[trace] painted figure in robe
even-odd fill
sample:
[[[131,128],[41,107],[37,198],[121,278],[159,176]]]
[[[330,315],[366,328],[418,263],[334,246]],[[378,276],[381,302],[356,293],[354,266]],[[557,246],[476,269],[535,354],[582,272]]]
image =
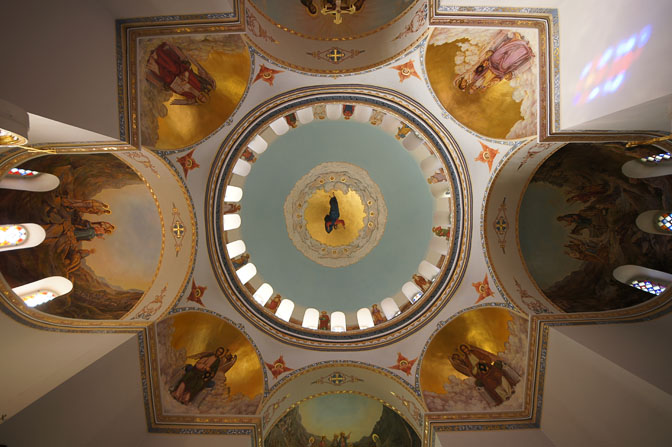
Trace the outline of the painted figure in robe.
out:
[[[454,368],[466,376],[470,376],[475,378],[477,388],[484,391],[483,396],[491,406],[495,406],[499,405],[510,398],[515,391],[514,387],[520,380],[520,376],[510,367],[495,355],[495,354],[472,345],[462,344],[459,348],[463,355],[453,354],[450,360]]]
[[[198,359],[194,365],[186,365],[184,374],[176,384],[171,389],[171,396],[180,403],[187,405],[205,388],[214,386],[214,377],[220,371],[223,378],[219,380],[226,381],[225,373],[232,368],[237,359],[237,355],[232,355],[229,350],[222,347],[218,347],[215,352],[206,352],[193,355],[187,358]]]
[[[171,91],[183,97],[173,100],[170,104],[177,105],[191,105],[208,102],[209,98],[209,93],[217,87],[214,79],[196,60],[188,56],[176,46],[163,42],[151,52],[146,64],[146,79],[158,87]],[[198,73],[193,70],[195,65]]]

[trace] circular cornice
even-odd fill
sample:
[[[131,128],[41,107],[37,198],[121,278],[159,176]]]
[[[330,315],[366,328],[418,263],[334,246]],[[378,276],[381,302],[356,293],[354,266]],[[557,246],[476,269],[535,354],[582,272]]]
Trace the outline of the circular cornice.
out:
[[[465,269],[471,238],[471,192],[464,160],[452,137],[437,119],[414,100],[391,90],[367,86],[342,85],[338,86],[301,88],[275,97],[257,107],[241,120],[223,142],[212,166],[208,181],[206,201],[206,224],[209,255],[219,283],[225,295],[240,313],[259,328],[285,343],[317,349],[367,349],[395,342],[423,326],[448,302],[459,284]],[[231,181],[233,168],[242,153],[255,136],[266,130],[272,122],[298,110],[319,103],[343,103],[368,106],[385,112],[411,127],[445,168],[453,196],[453,205],[451,225],[453,234],[439,273],[421,298],[406,309],[400,315],[372,328],[342,332],[320,331],[303,328],[299,325],[287,322],[268,312],[252,298],[253,290],[241,284],[225,248],[226,237],[222,228],[223,200],[226,187]]]

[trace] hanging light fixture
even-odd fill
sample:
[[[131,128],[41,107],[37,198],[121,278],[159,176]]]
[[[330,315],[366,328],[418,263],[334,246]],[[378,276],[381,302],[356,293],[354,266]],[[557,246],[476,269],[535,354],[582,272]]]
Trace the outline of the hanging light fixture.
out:
[[[321,7],[319,10],[321,14],[326,16],[333,15],[335,24],[339,24],[342,23],[344,14],[348,14],[352,15],[358,12],[362,9],[365,0],[319,0]],[[306,7],[310,15],[316,16],[318,10],[315,5],[319,1],[315,0],[300,0],[302,4]]]

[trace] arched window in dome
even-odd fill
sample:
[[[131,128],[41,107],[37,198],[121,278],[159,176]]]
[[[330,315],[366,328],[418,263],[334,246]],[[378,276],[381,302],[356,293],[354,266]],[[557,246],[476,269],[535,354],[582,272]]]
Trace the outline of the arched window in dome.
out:
[[[636,220],[636,224],[639,229],[646,232],[654,234],[672,236],[672,213],[664,210],[648,210],[639,214]]]
[[[248,147],[258,154],[262,154],[268,147],[268,142],[267,142],[260,136],[258,135],[254,137],[254,138],[248,145]]]
[[[672,213],[665,213],[658,216],[658,221],[657,223],[660,229],[664,231],[671,232],[672,234]]]
[[[46,235],[45,231],[40,225],[29,223],[23,223],[21,224],[16,224],[0,225],[0,251],[5,251],[35,247],[44,241]]]
[[[287,299],[283,299],[280,303],[276,312],[275,315],[279,318],[287,322],[289,322],[290,319],[295,306],[292,300]]]
[[[41,192],[50,191],[54,189],[60,184],[60,180],[55,176],[51,174],[38,172],[33,170],[20,168],[12,168],[5,175],[0,178],[0,188],[5,189]]]
[[[640,290],[656,295],[663,293],[672,283],[672,274],[636,265],[622,265],[613,270],[613,275],[615,279],[625,284]]]
[[[240,215],[236,214],[225,214],[223,217],[223,227],[224,231],[228,231],[236,229],[240,227],[241,223],[241,219]]]
[[[245,284],[257,274],[257,270],[253,263],[248,263],[236,271],[241,284]]]
[[[387,297],[381,301],[381,307],[384,314],[387,320],[390,320],[395,317],[401,314],[401,310],[393,298]]]
[[[243,190],[238,187],[230,185],[226,186],[224,201],[227,202],[239,202],[242,198],[243,194]]]
[[[666,287],[660,284],[647,280],[643,280],[635,279],[630,281],[630,285],[633,287],[655,295],[658,295],[665,291]]]
[[[425,260],[423,260],[419,265],[418,269],[418,273],[431,282],[433,281],[440,272],[439,268]]]
[[[226,245],[227,252],[230,258],[232,259],[246,252],[246,248],[245,243],[241,240],[237,240],[232,242],[231,242]]]
[[[402,292],[411,303],[417,302],[422,296],[424,292],[415,284],[411,282],[406,282],[402,287]]]
[[[357,311],[357,318],[358,324],[360,329],[367,329],[373,327],[374,323],[372,315],[368,308],[362,308]]]
[[[632,178],[647,178],[668,175],[672,174],[672,153],[666,152],[626,162],[622,167],[623,174]]]
[[[273,293],[273,288],[268,283],[264,283],[257,289],[253,296],[256,302],[263,306],[268,302]]]
[[[310,329],[316,330],[318,329],[319,315],[320,315],[318,310],[313,308],[309,308],[305,311],[303,319],[302,327]]]
[[[242,177],[246,176],[250,173],[251,169],[251,165],[248,161],[241,159],[239,159],[236,163],[233,168],[233,173]]]
[[[28,234],[27,230],[24,226],[20,225],[0,225],[0,247],[14,246],[18,246],[24,243],[28,238]]]
[[[288,132],[290,128],[286,120],[282,117],[283,118],[279,118],[270,124],[271,129],[275,132],[275,134],[279,136],[283,135]]]
[[[640,159],[642,162],[649,163],[658,163],[672,159],[672,154],[668,152],[667,153],[663,153],[652,155],[653,156],[644,157]]]
[[[28,307],[34,307],[49,301],[55,298],[68,293],[72,290],[73,286],[72,282],[63,277],[57,276],[52,276],[12,289],[24,302]]]
[[[33,178],[41,174],[37,171],[30,170],[28,169],[17,168],[13,168],[8,171],[7,175],[16,177],[21,178]]]
[[[338,311],[331,313],[331,331],[336,332],[345,332],[347,327],[346,322],[345,314],[343,312]]]

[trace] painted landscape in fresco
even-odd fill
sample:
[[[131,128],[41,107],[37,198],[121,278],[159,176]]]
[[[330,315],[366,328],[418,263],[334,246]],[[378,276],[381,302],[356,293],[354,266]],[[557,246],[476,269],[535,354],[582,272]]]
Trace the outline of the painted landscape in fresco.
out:
[[[20,167],[56,175],[61,184],[50,192],[36,192],[5,190],[0,195],[0,223],[37,223],[45,229],[46,237],[43,243],[33,248],[0,253],[0,270],[11,287],[15,287],[51,276],[63,276],[73,282],[73,291],[37,307],[41,311],[63,317],[85,319],[120,319],[134,306],[150,286],[159,262],[162,239],[160,220],[156,204],[143,180],[127,165],[112,154],[90,155],[53,155],[37,158],[25,163]]]
[[[184,148],[201,141],[220,127],[231,115],[244,95],[250,75],[251,63],[249,52],[240,35],[227,35],[187,36],[141,40],[139,51],[140,119],[140,133],[142,145],[155,149],[167,150]]]
[[[537,124],[537,36],[536,31],[523,29],[441,28],[437,28],[432,33],[426,53],[426,69],[431,86],[444,108],[460,123],[483,136],[500,139],[516,139],[535,135]]]
[[[264,443],[264,447],[290,447],[301,446],[320,447],[324,446],[351,447],[420,447],[421,443],[420,439],[410,425],[393,410],[376,400],[356,394],[329,394],[310,399],[294,407],[279,420],[267,435]]]
[[[503,308],[480,308],[462,314],[446,324],[432,339],[422,360],[420,372],[420,387],[429,412],[452,412],[520,409],[524,398],[523,386],[528,340],[528,320]]]
[[[261,363],[254,347],[243,333],[228,322],[214,315],[202,312],[181,312],[168,317],[156,324],[156,331],[163,414],[175,414],[248,415],[255,414],[261,402],[264,389],[264,377]]]
[[[621,166],[636,156],[634,152],[626,153],[621,145],[593,144],[577,144],[566,145],[549,158],[535,174],[525,194],[520,211],[519,236],[523,255],[530,273],[545,295],[565,312],[584,312],[626,308],[643,302],[654,296],[619,283],[612,275],[614,269],[620,265],[632,264],[672,273],[672,238],[643,232],[634,224],[638,215],[647,210],[672,209],[672,179],[668,176],[632,180],[621,173]]]

